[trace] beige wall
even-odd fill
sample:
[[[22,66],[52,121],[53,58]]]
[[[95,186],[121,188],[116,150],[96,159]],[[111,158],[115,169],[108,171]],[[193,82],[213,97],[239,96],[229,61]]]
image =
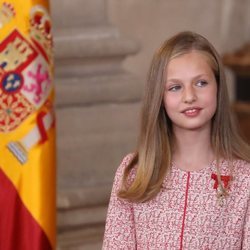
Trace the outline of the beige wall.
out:
[[[214,45],[220,53],[232,50],[240,46],[248,40],[250,40],[250,0],[192,0],[108,0],[108,9],[110,22],[119,28],[122,33],[134,38],[138,40],[141,45],[141,50],[137,55],[127,58],[124,63],[124,67],[137,75],[144,81],[145,79],[151,58],[154,51],[164,40],[177,32],[184,30],[191,30],[200,33],[209,39]],[[227,75],[229,79],[230,91],[231,96],[233,99],[233,84],[232,75],[227,70]]]

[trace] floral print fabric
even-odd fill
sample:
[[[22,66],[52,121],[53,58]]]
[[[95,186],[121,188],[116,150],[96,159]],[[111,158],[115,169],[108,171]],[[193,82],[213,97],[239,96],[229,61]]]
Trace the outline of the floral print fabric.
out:
[[[156,197],[149,201],[144,203],[134,203],[118,198],[117,193],[120,188],[123,172],[133,155],[131,154],[124,158],[116,173],[110,200],[106,223],[103,245],[103,250],[114,250],[118,249],[129,250],[173,250],[177,249],[194,250],[219,250],[223,249],[234,250],[250,250],[250,244],[250,164],[242,160],[235,160],[233,179],[229,188],[229,195],[220,202],[217,195],[217,186],[215,182],[216,167],[214,162],[204,169],[190,172],[182,170],[173,165],[172,168],[170,178],[166,177],[161,190]],[[229,167],[227,161],[222,161],[220,168],[222,176],[229,176]]]

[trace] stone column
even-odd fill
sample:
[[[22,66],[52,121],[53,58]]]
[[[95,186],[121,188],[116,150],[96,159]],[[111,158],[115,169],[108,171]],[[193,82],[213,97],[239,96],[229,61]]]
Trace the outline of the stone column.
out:
[[[56,99],[57,125],[58,169],[58,248],[63,250],[100,249],[101,245],[108,202],[115,170],[125,154],[133,150],[136,138],[137,129],[138,109],[140,100],[141,86],[135,77],[122,69],[122,62],[129,55],[136,53],[140,47],[134,41],[122,37],[118,30],[108,22],[105,0],[51,0],[51,7],[54,26]]]

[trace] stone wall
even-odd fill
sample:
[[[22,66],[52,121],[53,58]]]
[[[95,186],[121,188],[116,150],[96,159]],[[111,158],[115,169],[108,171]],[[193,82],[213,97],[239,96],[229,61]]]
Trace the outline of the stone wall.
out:
[[[124,68],[138,76],[144,81],[145,81],[150,61],[155,50],[166,39],[176,33],[185,30],[191,30],[200,33],[209,39],[221,54],[225,52],[234,50],[246,42],[250,40],[250,0],[234,1],[236,0],[186,0],[188,1],[180,0],[122,0],[108,0],[108,11],[111,22],[124,34],[137,40],[141,45],[142,49],[134,56],[128,57],[123,64]],[[231,72],[227,70],[227,75],[229,80],[231,99],[234,99],[234,87],[233,76]]]
[[[107,4],[105,0],[54,0],[51,4],[54,23],[55,57],[56,69],[55,73],[56,93],[57,133],[58,169],[58,248],[63,250],[90,249],[99,249],[101,245],[108,202],[115,171],[123,156],[133,148],[136,139],[137,121],[141,92],[140,85],[135,77],[123,69],[121,63],[129,55],[136,53],[140,47],[135,41],[123,37],[117,28],[109,23],[106,10]]]
[[[70,0],[51,0],[51,6],[54,28],[56,69],[55,73],[56,93],[58,164],[58,249],[67,250],[80,250],[101,249],[101,244],[108,201],[115,170],[124,155],[133,150],[136,140],[140,99],[148,68],[154,50],[168,37],[181,30],[193,30],[202,34],[210,40],[221,53],[238,47],[249,38],[250,12],[250,0],[235,1],[231,0],[191,0],[187,1],[181,0]],[[231,95],[233,98],[233,77],[229,70],[228,75],[231,85]]]

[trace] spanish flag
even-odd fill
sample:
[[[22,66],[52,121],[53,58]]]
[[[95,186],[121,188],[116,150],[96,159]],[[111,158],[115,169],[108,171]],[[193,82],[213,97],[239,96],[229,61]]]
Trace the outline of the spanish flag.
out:
[[[53,67],[51,21],[48,9],[49,2],[45,0],[0,0],[0,250],[46,250],[55,249],[55,220],[56,216],[55,191],[55,122],[53,110]]]

